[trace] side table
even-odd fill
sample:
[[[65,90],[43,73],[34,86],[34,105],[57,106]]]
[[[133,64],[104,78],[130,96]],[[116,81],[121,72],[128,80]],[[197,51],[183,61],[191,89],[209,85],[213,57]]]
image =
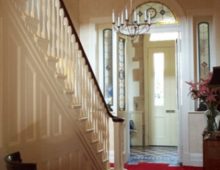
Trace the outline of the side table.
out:
[[[203,136],[203,169],[206,170],[220,170],[220,131],[212,132],[210,132],[204,131]]]

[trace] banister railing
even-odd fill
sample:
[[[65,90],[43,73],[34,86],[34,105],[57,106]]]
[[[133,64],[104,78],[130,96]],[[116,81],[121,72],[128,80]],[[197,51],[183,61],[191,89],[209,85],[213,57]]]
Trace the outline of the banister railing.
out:
[[[61,5],[61,8],[65,9],[64,10],[64,12],[67,18],[68,18],[69,24],[71,27],[73,31],[73,35],[74,34],[79,45],[79,49],[82,51],[82,55],[85,59],[86,65],[88,65],[89,69],[90,73],[91,71],[92,78],[93,78],[98,90],[104,104],[106,109],[107,109],[107,114],[108,114],[111,119],[112,117],[113,122],[122,122],[125,120],[123,119],[115,116],[109,111],[108,106],[105,101],[104,97],[102,93],[96,78],[89,61],[88,60],[87,56],[82,45],[75,28],[71,18],[63,1],[64,0],[60,0]]]
[[[70,107],[78,109],[80,118],[88,117],[87,130],[93,130],[94,132],[92,136],[94,141],[98,141],[98,150],[103,151],[104,155],[104,159],[108,158],[109,146],[109,126],[108,122],[110,117],[114,123],[115,137],[115,170],[123,170],[123,125],[124,119],[114,116],[110,111],[102,93],[94,73],[90,64],[69,14],[63,0],[11,0],[14,1],[21,13],[24,22],[28,29],[33,35],[34,39],[44,54],[48,62],[52,61],[55,62],[56,72],[56,77],[64,80],[64,93],[71,96]]]

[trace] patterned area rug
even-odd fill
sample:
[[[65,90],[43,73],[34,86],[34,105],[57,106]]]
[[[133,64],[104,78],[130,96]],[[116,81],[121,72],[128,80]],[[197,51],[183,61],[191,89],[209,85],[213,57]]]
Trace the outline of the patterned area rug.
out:
[[[179,163],[177,153],[177,147],[167,147],[149,146],[147,147],[131,147],[131,152],[128,164],[137,164],[141,162],[162,163],[165,163],[171,165],[179,165]]]
[[[202,167],[198,167],[184,166],[168,166],[167,164],[155,163],[140,163],[136,165],[125,165],[125,168],[128,170],[203,170],[203,168]]]

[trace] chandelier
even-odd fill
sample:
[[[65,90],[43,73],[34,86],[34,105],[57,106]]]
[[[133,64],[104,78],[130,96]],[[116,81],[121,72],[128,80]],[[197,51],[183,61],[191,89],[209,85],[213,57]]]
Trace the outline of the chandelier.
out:
[[[143,13],[137,10],[137,8],[133,8],[132,0],[130,0],[130,4],[127,4],[123,10],[117,15],[116,15],[114,10],[113,9],[112,16],[112,24],[115,31],[121,33],[121,34],[129,36],[133,38],[139,35],[148,33],[149,29],[150,29],[151,25],[152,12],[151,9],[146,9]]]

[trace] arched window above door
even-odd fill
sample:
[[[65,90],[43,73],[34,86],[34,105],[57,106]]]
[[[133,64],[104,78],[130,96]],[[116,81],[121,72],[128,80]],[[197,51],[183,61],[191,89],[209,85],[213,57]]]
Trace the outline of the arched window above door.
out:
[[[170,24],[174,24],[178,23],[175,16],[171,10],[165,5],[159,2],[148,2],[143,4],[142,4],[138,6],[137,7],[136,9],[140,18],[140,22],[144,22],[144,12],[147,11],[151,16],[151,22],[154,24],[159,25]]]

